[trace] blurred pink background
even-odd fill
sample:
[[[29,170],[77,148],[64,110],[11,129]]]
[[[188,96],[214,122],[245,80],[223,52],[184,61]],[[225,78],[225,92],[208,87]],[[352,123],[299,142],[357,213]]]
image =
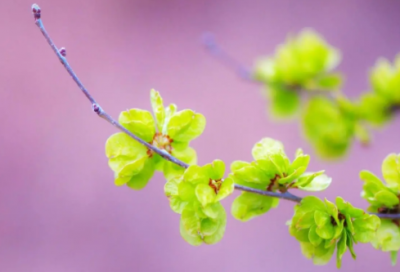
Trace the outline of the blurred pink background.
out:
[[[301,254],[298,242],[289,235],[285,222],[293,215],[293,204],[282,200],[279,208],[247,223],[238,222],[229,214],[232,197],[223,202],[229,213],[225,236],[218,245],[195,247],[188,245],[179,235],[179,216],[171,211],[163,192],[164,178],[158,173],[146,188],[139,192],[113,185],[113,172],[108,168],[104,150],[105,140],[116,130],[91,112],[90,105],[64,70],[35,25],[30,10],[32,0],[3,0],[1,4],[0,29],[0,112],[1,116],[0,157],[0,271],[227,271],[336,271],[335,258],[326,267],[316,267]],[[392,60],[400,48],[400,2],[392,0],[325,1],[207,0],[111,0],[60,1],[40,0],[45,26],[58,46],[67,48],[69,61],[85,84],[105,109],[115,117],[123,110],[133,107],[150,109],[149,90],[155,88],[159,90],[167,103],[175,102],[180,108],[191,108],[207,116],[207,126],[204,135],[192,143],[198,151],[199,163],[203,164],[218,158],[230,163],[235,160],[251,160],[251,149],[254,143],[265,137],[273,137],[284,142],[288,154],[293,154],[298,146],[313,155],[310,170],[324,169],[335,180],[328,190],[317,195],[333,200],[338,194],[359,207],[366,208],[368,204],[359,197],[362,185],[357,172],[368,169],[380,175],[381,160],[390,152],[400,152],[400,117],[383,130],[374,134],[374,145],[365,149],[356,143],[344,161],[328,162],[319,160],[302,137],[296,122],[274,123],[266,116],[266,103],[260,95],[260,86],[243,81],[207,54],[199,41],[203,32],[212,31],[225,49],[249,65],[259,56],[271,53],[277,44],[284,40],[288,32],[295,32],[305,27],[312,27],[343,52],[344,60],[339,68],[346,76],[345,93],[353,97],[368,89],[368,70],[381,55]],[[355,246],[359,258],[355,261],[346,253],[341,271],[399,271],[399,266],[391,268],[389,254],[374,250],[368,243]]]

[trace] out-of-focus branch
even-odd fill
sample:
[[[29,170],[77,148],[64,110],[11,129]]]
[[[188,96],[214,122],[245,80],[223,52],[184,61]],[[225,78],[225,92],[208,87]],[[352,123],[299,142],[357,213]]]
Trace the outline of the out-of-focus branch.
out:
[[[213,56],[223,64],[236,71],[239,76],[245,80],[254,81],[251,70],[244,65],[226,52],[216,41],[214,35],[211,33],[205,33],[202,38],[203,43],[210,54]]]

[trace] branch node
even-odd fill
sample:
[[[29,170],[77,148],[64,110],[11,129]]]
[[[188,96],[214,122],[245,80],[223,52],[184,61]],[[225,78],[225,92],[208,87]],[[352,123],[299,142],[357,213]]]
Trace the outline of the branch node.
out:
[[[100,115],[101,115],[103,111],[99,104],[97,103],[93,103],[92,106],[93,111],[97,114]]]
[[[34,19],[37,20],[41,18],[41,11],[40,7],[36,4],[33,4],[32,7],[32,12],[34,16]]]
[[[59,53],[64,57],[66,57],[67,54],[66,49],[67,48],[63,47],[59,49]]]

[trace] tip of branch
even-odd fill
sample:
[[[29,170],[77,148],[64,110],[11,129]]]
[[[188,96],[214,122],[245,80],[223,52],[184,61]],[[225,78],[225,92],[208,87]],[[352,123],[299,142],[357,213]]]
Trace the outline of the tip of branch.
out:
[[[59,53],[64,57],[66,57],[67,54],[66,49],[67,48],[63,47],[59,49]]]
[[[205,46],[210,49],[212,49],[216,47],[216,43],[214,34],[210,32],[207,32],[202,35],[202,41]]]
[[[36,4],[33,4],[32,6],[32,10],[35,20],[37,20],[41,18],[41,11],[40,7]]]

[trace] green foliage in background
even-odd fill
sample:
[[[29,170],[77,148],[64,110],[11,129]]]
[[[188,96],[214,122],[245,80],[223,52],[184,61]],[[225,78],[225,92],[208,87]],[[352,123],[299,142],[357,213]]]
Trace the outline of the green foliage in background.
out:
[[[364,181],[363,190],[361,196],[369,202],[368,211],[376,213],[396,214],[400,213],[400,154],[389,154],[382,163],[382,174],[386,184],[382,182],[379,178],[370,172],[365,170],[360,173],[360,178]],[[372,244],[376,248],[386,252],[390,252],[393,264],[396,264],[397,253],[400,249],[400,220],[382,219],[382,223]]]
[[[332,159],[343,157],[351,146],[354,139],[365,145],[369,143],[371,138],[370,133],[371,128],[381,126],[390,120],[396,110],[400,108],[400,56],[398,56],[392,66],[387,60],[380,59],[370,73],[371,89],[352,101],[346,98],[340,91],[343,80],[342,75],[334,70],[338,65],[341,59],[341,54],[337,49],[331,46],[319,35],[311,29],[305,29],[297,35],[289,35],[285,43],[278,46],[273,56],[261,59],[255,64],[253,77],[265,85],[264,91],[269,101],[268,108],[272,116],[279,119],[300,116],[303,132],[318,154],[323,158]]]

